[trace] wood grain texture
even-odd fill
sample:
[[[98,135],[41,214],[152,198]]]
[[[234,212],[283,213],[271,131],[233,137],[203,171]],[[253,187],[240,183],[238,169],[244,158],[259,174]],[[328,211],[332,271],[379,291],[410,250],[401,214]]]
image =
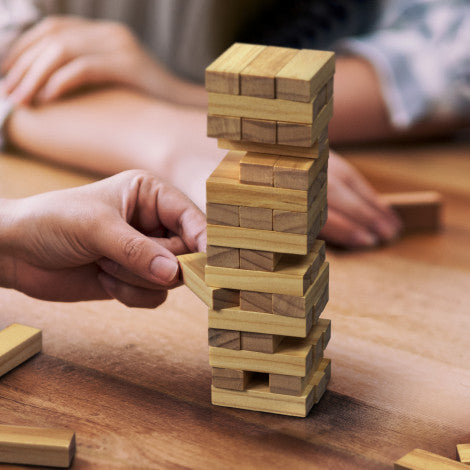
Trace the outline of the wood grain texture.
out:
[[[281,258],[282,254],[274,252],[263,251],[259,250],[254,250],[240,249],[240,269],[263,271],[274,272]]]
[[[247,152],[240,160],[239,167],[240,175],[239,179],[241,183],[268,186],[273,186],[273,182],[274,166],[279,157],[275,156]]]
[[[236,248],[223,247],[211,245],[207,245],[207,256],[206,261],[207,265],[239,269],[240,265],[240,250]]]
[[[277,126],[276,121],[270,120],[243,118],[241,120],[241,140],[245,142],[252,142],[268,144],[276,144],[277,140]],[[221,136],[221,137],[230,139],[230,137]],[[230,140],[236,140],[235,138]]]
[[[272,294],[268,293],[242,290],[244,291],[240,291],[240,309],[242,310],[259,312],[272,313],[273,311],[272,298]]]
[[[238,206],[225,204],[220,204],[206,203],[206,209],[207,223],[211,224],[220,225],[239,226],[239,213]]]
[[[0,331],[0,377],[41,351],[42,347],[42,333],[40,329],[15,323]]]
[[[415,449],[395,462],[394,467],[395,470],[462,470],[469,468],[463,464],[439,455],[420,449]]]
[[[458,444],[456,447],[457,452],[457,456],[460,462],[470,465],[470,444]]]
[[[238,390],[240,391],[245,390],[251,378],[252,373],[248,371],[230,369],[216,368],[212,368],[212,386],[219,388],[234,390]]]
[[[207,115],[207,137],[230,139],[231,140],[241,140],[242,136],[242,129],[241,118],[237,117],[225,116]]]
[[[36,465],[65,468],[69,467],[74,456],[75,450],[75,432],[65,429],[4,425],[0,424],[0,462],[5,463]]]
[[[277,349],[283,338],[282,336],[268,334],[249,332],[240,332],[241,344],[241,349],[251,351],[273,354]]]
[[[245,228],[249,228],[261,230],[273,230],[273,213],[272,209],[261,208],[255,207],[247,207],[239,206],[240,227]]]
[[[326,210],[326,208],[320,209],[320,214],[315,208],[307,213],[273,210],[273,230],[277,232],[282,232],[302,234],[308,235],[311,234],[315,238],[317,237],[319,232],[323,226],[322,221],[323,217],[322,215]]]
[[[238,95],[240,92],[240,73],[259,53],[265,49],[265,46],[235,43],[229,48],[206,68],[205,75],[205,88],[209,92],[233,94]]]
[[[228,330],[209,328],[208,331],[208,338],[209,346],[225,348],[229,349],[240,350],[241,346],[241,335],[239,331]]]
[[[335,60],[334,53],[326,51],[320,51],[303,49],[297,53],[276,75],[276,98],[304,102],[310,102],[317,92],[330,78],[334,74],[335,68]]]

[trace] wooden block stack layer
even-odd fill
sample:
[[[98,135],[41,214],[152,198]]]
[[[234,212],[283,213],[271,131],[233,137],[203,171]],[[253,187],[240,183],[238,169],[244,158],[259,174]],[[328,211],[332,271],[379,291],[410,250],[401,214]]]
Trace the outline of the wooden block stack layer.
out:
[[[206,69],[206,87],[209,93],[208,135],[219,139],[219,147],[230,149],[227,155],[207,180],[207,254],[193,254],[180,257],[185,282],[192,285],[209,306],[209,360],[213,369],[212,402],[217,405],[305,417],[313,405],[321,399],[330,377],[330,360],[323,356],[331,334],[331,321],[319,318],[328,300],[329,266],[325,259],[325,245],[317,237],[327,218],[327,181],[328,149],[327,126],[332,114],[332,90],[335,56],[330,52],[249,45],[236,43]],[[223,292],[232,304],[215,301],[214,292]]]

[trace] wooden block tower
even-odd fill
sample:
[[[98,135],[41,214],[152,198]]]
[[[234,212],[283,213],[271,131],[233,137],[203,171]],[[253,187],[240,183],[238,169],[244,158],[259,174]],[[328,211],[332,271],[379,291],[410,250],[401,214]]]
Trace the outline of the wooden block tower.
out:
[[[313,405],[321,399],[330,377],[330,360],[323,357],[332,329],[329,320],[319,318],[328,300],[329,266],[325,259],[325,242],[316,239],[327,218],[327,181],[328,149],[327,127],[332,115],[334,56],[331,52],[293,49],[235,43],[206,69],[206,88],[209,93],[208,136],[218,138],[219,147],[231,150],[207,180],[207,254],[191,254],[180,257],[185,282],[209,305],[209,358],[212,369],[212,404],[305,417]]]

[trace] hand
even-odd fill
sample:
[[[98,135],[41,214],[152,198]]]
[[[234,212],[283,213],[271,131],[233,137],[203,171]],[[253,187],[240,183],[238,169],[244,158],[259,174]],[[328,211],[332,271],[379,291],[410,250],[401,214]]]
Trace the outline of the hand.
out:
[[[334,152],[330,151],[328,170],[328,219],[320,235],[329,242],[349,248],[359,248],[372,247],[384,242],[388,242],[396,238],[401,228],[401,223],[391,208],[381,202],[377,194],[362,176],[349,163]]]
[[[9,94],[12,101],[17,104],[46,103],[84,86],[113,83],[130,86],[154,95],[165,94],[170,86],[171,76],[162,69],[145,51],[131,32],[123,25],[108,21],[89,20],[66,16],[64,17],[48,17],[26,32],[16,41],[3,61],[2,70],[6,75],[3,85],[3,93]]]
[[[3,280],[4,285],[15,288],[31,296],[47,300],[70,301],[115,298],[129,306],[154,308],[166,299],[167,289],[179,285],[179,268],[175,254],[205,249],[205,217],[187,197],[148,172],[132,170],[86,186],[43,194],[24,199],[10,201],[0,204],[0,265],[8,268]]]

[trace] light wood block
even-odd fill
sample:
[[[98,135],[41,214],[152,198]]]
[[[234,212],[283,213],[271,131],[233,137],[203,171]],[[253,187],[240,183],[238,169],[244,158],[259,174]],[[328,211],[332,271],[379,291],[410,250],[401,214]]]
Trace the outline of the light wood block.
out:
[[[261,208],[255,207],[245,207],[239,206],[240,227],[245,228],[249,228],[261,230],[272,230],[273,224],[273,213],[272,209]]]
[[[317,372],[313,374],[311,380],[306,387],[302,395],[298,397],[286,395],[269,393],[269,384],[265,381],[257,381],[253,380],[248,386],[246,390],[241,392],[221,389],[214,387],[211,388],[212,402],[214,405],[231,407],[301,417],[307,416],[313,405],[319,401],[325,390],[331,374],[331,362],[327,359],[323,359]]]
[[[304,49],[298,52],[276,75],[276,97],[280,99],[304,102],[309,102],[323,85],[328,81],[335,71],[335,57],[333,52]]]
[[[265,49],[265,46],[235,43],[229,48],[205,69],[205,88],[209,92],[235,94],[236,95],[240,93],[240,73],[259,53]]]
[[[254,250],[240,249],[240,269],[263,271],[271,272],[275,271],[276,267],[281,259],[282,254],[278,253],[258,250]]]
[[[212,368],[212,385],[217,388],[229,389],[232,390],[245,390],[251,378],[252,373],[248,371],[230,369],[216,368]]]
[[[212,367],[216,367],[246,370],[257,372],[281,374],[299,376],[304,376],[308,374],[314,362],[322,353],[322,331],[323,326],[319,327],[314,324],[306,338],[294,338],[288,337],[284,338],[274,353],[259,352],[255,350],[234,350],[222,348],[209,347],[209,362]],[[242,339],[245,333],[242,332]]]
[[[309,201],[309,191],[305,191],[239,183],[239,169],[240,161],[245,154],[241,152],[229,152],[207,180],[206,187],[207,201],[210,203],[227,204],[248,207],[256,207],[303,212],[307,212]]]
[[[222,288],[214,288],[207,285],[205,281],[204,269],[206,264],[206,253],[191,253],[178,256],[182,275],[182,279],[185,285],[210,308],[216,310],[237,306],[239,306],[240,301],[239,296],[240,291]]]
[[[29,465],[36,465],[65,468],[69,467],[74,456],[75,450],[75,436],[74,432],[65,429],[45,428],[20,426],[0,425],[0,462],[7,463]]]
[[[313,110],[314,106],[314,99],[304,103],[278,99],[269,99],[256,97],[235,95],[231,94],[208,93],[208,114],[213,115],[229,116],[256,119],[276,121],[284,121],[292,123],[308,124],[312,124],[314,120]]]
[[[329,263],[324,261],[317,275],[309,287],[305,295],[301,296],[285,295],[277,293],[273,293],[272,298],[272,310],[274,314],[291,316],[300,318],[304,317],[310,313],[314,313],[314,318],[318,317],[326,304],[320,302],[325,294],[325,290],[328,288],[329,278]]]
[[[323,241],[316,240],[310,252],[305,256],[286,255],[282,257],[275,272],[262,272],[239,269],[223,268],[212,266],[206,266],[205,274],[206,282],[210,285],[216,287],[224,287],[232,289],[247,290],[262,292],[267,292],[297,296],[304,296],[311,283],[311,276],[317,276],[319,270],[325,259],[325,245]]]
[[[316,229],[316,237],[319,231],[317,228],[321,229],[321,213],[325,209],[320,209],[320,212],[315,210],[309,210],[309,213],[273,210],[273,231],[278,232],[282,232],[304,234],[306,235]]]
[[[236,248],[223,247],[211,245],[207,245],[207,265],[231,268],[239,269],[240,265],[240,250]]]
[[[252,184],[266,186],[273,186],[273,182],[274,166],[279,157],[253,153],[247,153],[240,159],[239,166],[239,179],[241,183],[248,184]]]
[[[274,99],[275,97],[275,76],[298,52],[299,50],[280,47],[267,47],[262,51],[244,68],[240,74],[240,95],[251,96]]]
[[[237,117],[208,115],[207,118],[207,136],[209,137],[230,139],[231,140],[241,140],[242,135],[242,131],[241,118]]]
[[[250,291],[240,291],[240,310],[259,312],[272,313],[272,295],[273,294],[269,293]]]
[[[39,329],[19,324],[13,324],[0,331],[0,377],[41,351],[42,347],[42,333]]]
[[[426,232],[437,232],[441,227],[442,197],[439,193],[432,191],[419,191],[417,192],[395,193],[381,195],[382,200],[386,203],[391,205],[393,209],[397,212],[403,223],[403,233]]]
[[[240,350],[241,346],[241,334],[239,331],[218,329],[212,328],[208,328],[208,338],[209,346],[216,347],[231,349],[236,350]]]
[[[242,141],[246,141],[253,142],[271,144],[276,144],[277,138],[277,121],[269,120],[242,118],[241,129],[241,137]]]
[[[394,463],[394,469],[397,470],[460,470],[469,469],[466,465],[430,452],[420,449],[414,449]]]
[[[245,350],[258,352],[272,354],[276,351],[283,338],[282,336],[268,334],[249,332],[240,332],[241,336],[241,349]]]
[[[212,224],[218,225],[239,226],[239,211],[238,206],[231,205],[225,204],[220,204],[206,203],[206,209],[207,223]]]
[[[460,461],[461,462],[470,465],[470,444],[458,444],[457,447],[457,456]]]
[[[313,323],[311,314],[307,314],[305,318],[299,318],[252,311],[245,311],[237,307],[218,310],[209,310],[209,327],[214,328],[253,332],[285,336],[302,337],[306,337]]]

